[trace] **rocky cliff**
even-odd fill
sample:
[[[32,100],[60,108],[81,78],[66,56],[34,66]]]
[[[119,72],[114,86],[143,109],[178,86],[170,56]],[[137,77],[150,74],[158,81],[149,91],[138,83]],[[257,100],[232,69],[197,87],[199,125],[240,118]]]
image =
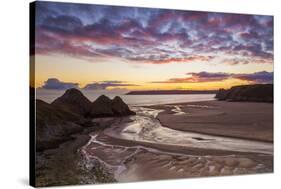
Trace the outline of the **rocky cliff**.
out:
[[[76,114],[71,114],[67,112],[61,111],[57,109],[51,105],[41,100],[36,100],[36,150],[39,151],[47,149],[56,147],[62,142],[66,140],[70,139],[70,135],[77,132],[82,131],[83,127],[74,122],[79,121],[80,118],[75,115]]]
[[[36,150],[39,151],[51,148],[55,148],[62,142],[67,140],[71,138],[71,134],[82,131],[84,127],[93,127],[100,128],[95,122],[91,122],[93,118],[102,117],[110,117],[121,116],[134,115],[135,113],[129,109],[128,105],[124,103],[120,97],[116,97],[112,100],[104,95],[102,95],[96,100],[92,103],[77,89],[68,89],[63,95],[55,100],[50,104],[47,103],[41,100],[36,99]]]
[[[84,116],[85,114],[89,112],[91,106],[91,102],[82,94],[82,92],[77,89],[73,88],[67,90],[66,91],[63,95],[52,102],[52,105],[57,106],[57,107],[66,111],[70,111],[73,113]]]
[[[118,96],[116,97],[112,100],[104,95],[103,95],[98,98],[92,103],[91,109],[87,116],[95,118],[96,117],[111,117],[120,116],[135,115],[135,112],[131,111],[126,103],[124,103],[122,99]]]
[[[216,94],[215,98],[219,100],[235,101],[239,101],[258,102],[273,102],[273,84],[256,84],[252,85],[247,85],[235,86],[227,90],[223,89],[220,89]]]

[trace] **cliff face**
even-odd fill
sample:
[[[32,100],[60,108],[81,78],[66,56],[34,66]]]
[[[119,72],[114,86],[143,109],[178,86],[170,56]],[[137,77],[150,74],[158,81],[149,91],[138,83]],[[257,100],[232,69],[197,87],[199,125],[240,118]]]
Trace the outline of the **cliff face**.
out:
[[[220,89],[217,93],[215,97],[219,100],[235,101],[239,101],[258,102],[273,102],[273,84],[256,84],[254,85],[246,85],[236,86],[231,88],[227,90],[223,89]]]
[[[116,97],[112,100],[104,95],[100,96],[97,100],[92,103],[77,89],[69,89],[60,97],[56,99],[53,103],[49,104],[41,100],[36,99],[36,150],[39,151],[51,148],[56,148],[61,143],[71,138],[71,134],[82,131],[84,127],[90,127],[94,126],[98,128],[100,127],[91,121],[93,118],[102,117],[108,117],[121,116],[134,115],[135,113],[131,111],[127,105],[123,101],[120,97]]]

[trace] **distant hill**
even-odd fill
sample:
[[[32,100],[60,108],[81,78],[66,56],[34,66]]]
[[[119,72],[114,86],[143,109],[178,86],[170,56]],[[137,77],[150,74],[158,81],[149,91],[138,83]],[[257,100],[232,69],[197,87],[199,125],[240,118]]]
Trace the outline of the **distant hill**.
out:
[[[132,91],[127,93],[126,95],[170,95],[187,94],[216,94],[217,92],[217,90],[145,90],[143,91]]]
[[[239,101],[258,102],[273,102],[273,84],[256,84],[252,85],[247,85],[235,86],[227,90],[223,89],[221,89],[217,92],[215,97],[219,100],[234,101]]]

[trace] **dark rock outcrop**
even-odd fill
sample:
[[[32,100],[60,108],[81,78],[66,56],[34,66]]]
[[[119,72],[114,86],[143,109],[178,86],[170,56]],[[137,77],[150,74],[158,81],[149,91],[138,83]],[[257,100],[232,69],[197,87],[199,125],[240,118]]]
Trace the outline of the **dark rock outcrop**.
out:
[[[220,89],[217,93],[215,97],[219,100],[235,101],[239,101],[258,102],[273,102],[273,84],[257,84],[253,85],[247,85],[235,86],[227,90],[224,89]]]
[[[74,115],[67,112],[61,111],[57,109],[53,106],[41,100],[36,100],[36,150],[39,151],[47,149],[56,147],[62,142],[67,140],[71,138],[70,135],[77,132],[82,131],[82,127],[74,122],[79,120],[80,118]]]
[[[118,96],[116,97],[112,100],[104,95],[103,95],[98,98],[92,103],[91,109],[87,116],[90,117],[109,117],[120,116],[135,115],[135,112],[131,111],[128,106],[128,105],[124,103],[122,99]]]
[[[64,110],[65,111],[70,111],[76,114],[84,116],[88,113],[91,107],[91,102],[77,89],[74,88],[66,90],[66,91],[63,95],[52,102],[52,105],[56,106],[59,108]]]
[[[116,96],[112,101],[111,108],[112,106],[112,110],[114,114],[115,115],[119,116],[128,115],[135,115],[136,113],[130,110],[127,104],[124,103],[122,99],[118,96]]]
[[[111,99],[104,95],[102,95],[99,97],[92,103],[91,108],[88,114],[86,115],[89,117],[107,117],[114,116],[114,114],[111,107],[112,102]]]
[[[230,90],[221,89],[220,88],[216,94],[215,98],[219,100],[226,100],[228,94]]]
[[[93,121],[92,122],[92,118],[103,117],[112,117],[119,116],[134,115],[135,113],[131,111],[127,105],[123,101],[120,97],[116,97],[112,100],[104,95],[100,96],[97,100],[92,103],[77,89],[69,89],[60,97],[56,99],[53,103],[49,104],[41,100],[36,100],[36,150],[39,151],[51,148],[56,148],[61,143],[71,138],[71,134],[82,131],[84,127],[89,127],[97,129],[104,128],[104,126],[102,126]]]

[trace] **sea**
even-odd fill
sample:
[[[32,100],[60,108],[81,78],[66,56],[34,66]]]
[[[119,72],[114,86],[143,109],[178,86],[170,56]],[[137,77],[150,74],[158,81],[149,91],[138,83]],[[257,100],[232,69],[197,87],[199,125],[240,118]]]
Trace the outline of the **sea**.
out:
[[[173,95],[127,95],[123,93],[114,92],[103,90],[104,91],[85,90],[81,90],[82,93],[91,101],[92,101],[96,100],[99,96],[103,94],[107,96],[112,99],[116,96],[120,96],[123,100],[126,103],[131,106],[143,106],[152,105],[165,104],[176,103],[191,102],[208,101],[215,100],[215,94],[195,94]],[[44,101],[48,103],[49,103],[53,102],[56,98],[60,97],[65,92],[64,90],[36,89],[36,98]]]

